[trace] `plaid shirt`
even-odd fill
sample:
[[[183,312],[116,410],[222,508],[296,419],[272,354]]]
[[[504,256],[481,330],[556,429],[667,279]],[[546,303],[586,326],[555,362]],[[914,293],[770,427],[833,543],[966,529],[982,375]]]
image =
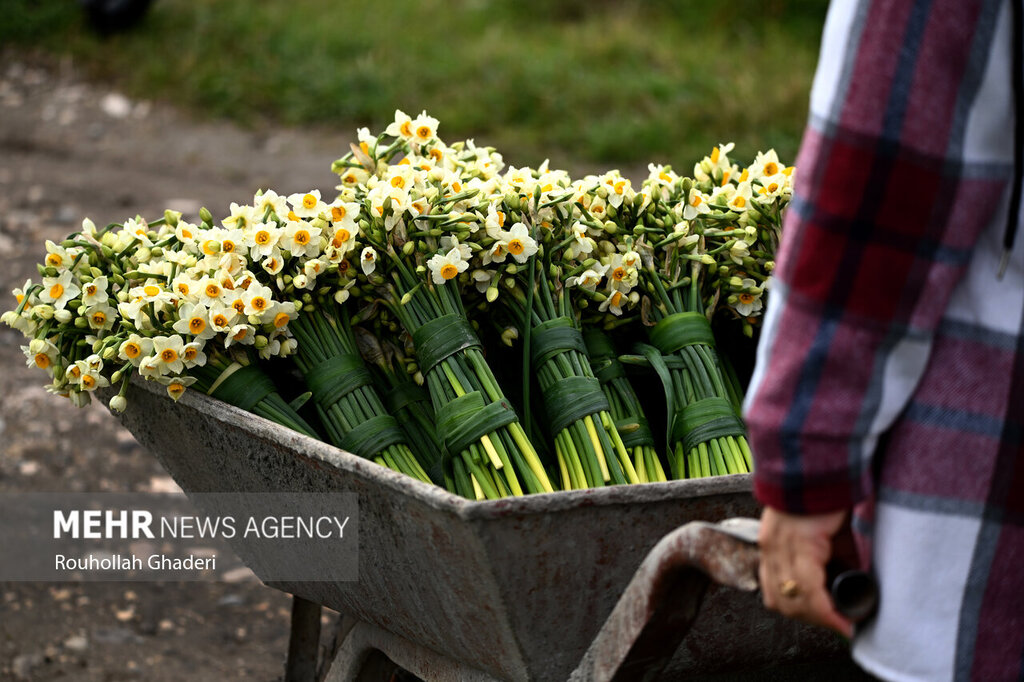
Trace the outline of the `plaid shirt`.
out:
[[[1024,680],[1024,248],[1018,243],[1002,281],[997,279],[1013,169],[1013,115],[1010,0],[837,0],[830,9],[812,94],[810,118],[797,163],[797,185],[787,221],[747,405],[747,419],[756,460],[755,493],[763,503],[787,512],[811,514],[855,507],[854,524],[882,590],[879,614],[855,635],[854,658],[872,673],[893,680]]]

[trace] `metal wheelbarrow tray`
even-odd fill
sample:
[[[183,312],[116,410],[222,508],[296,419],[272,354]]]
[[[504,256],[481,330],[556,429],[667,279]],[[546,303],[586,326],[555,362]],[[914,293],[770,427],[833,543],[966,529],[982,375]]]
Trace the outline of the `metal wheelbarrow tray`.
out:
[[[461,679],[471,672],[503,680],[566,680],[577,667],[648,552],[664,536],[686,522],[758,515],[748,475],[612,487],[480,502],[466,500],[192,391],[173,406],[160,385],[136,380],[123,423],[156,456],[185,492],[356,492],[359,500],[359,579],[355,582],[283,582],[270,585],[349,615],[393,639],[457,664]],[[665,673],[670,676],[730,670],[754,670],[841,655],[842,645],[828,632],[791,623],[764,611],[755,595],[711,586],[696,620]]]

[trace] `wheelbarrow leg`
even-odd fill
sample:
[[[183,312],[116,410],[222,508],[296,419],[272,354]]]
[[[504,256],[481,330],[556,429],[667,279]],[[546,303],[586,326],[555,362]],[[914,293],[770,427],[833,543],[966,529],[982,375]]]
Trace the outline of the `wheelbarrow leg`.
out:
[[[321,621],[321,605],[293,595],[290,638],[285,676],[285,682],[315,682],[318,674],[318,655]]]

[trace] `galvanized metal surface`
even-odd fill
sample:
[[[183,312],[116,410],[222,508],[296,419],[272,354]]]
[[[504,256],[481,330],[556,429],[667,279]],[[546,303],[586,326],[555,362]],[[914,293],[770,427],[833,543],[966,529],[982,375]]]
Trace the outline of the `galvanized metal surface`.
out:
[[[150,448],[183,489],[190,492],[235,491],[343,491],[360,495],[360,574],[358,582],[278,583],[273,586],[338,610],[502,680],[565,680],[579,662],[647,553],[665,535],[686,522],[758,515],[747,475],[559,493],[488,502],[465,500],[191,391],[173,405],[158,385],[135,383],[128,409],[120,418],[142,444]],[[736,640],[734,622],[778,624],[752,599],[740,603],[712,589],[707,600],[726,610],[707,617],[701,612],[688,639],[697,646],[672,662],[685,671],[714,665],[722,648],[742,660],[788,660],[821,653],[821,642],[789,626],[784,638],[772,633]]]

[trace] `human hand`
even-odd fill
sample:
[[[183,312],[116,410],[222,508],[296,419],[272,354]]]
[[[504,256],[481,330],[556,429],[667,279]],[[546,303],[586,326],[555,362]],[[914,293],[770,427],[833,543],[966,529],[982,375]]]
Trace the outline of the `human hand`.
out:
[[[785,616],[833,629],[848,637],[852,636],[853,624],[835,610],[826,583],[826,565],[833,553],[832,539],[842,527],[846,517],[845,511],[805,516],[788,514],[766,506],[762,514],[759,535],[761,557],[759,576],[764,606]]]

